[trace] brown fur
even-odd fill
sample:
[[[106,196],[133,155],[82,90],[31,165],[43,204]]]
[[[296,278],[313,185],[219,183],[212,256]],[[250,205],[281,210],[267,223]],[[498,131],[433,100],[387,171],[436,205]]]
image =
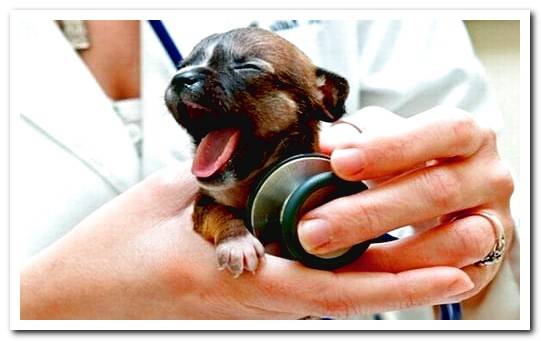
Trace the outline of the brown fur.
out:
[[[198,179],[201,185],[200,195],[196,202],[193,218],[196,232],[217,245],[218,261],[236,275],[240,274],[244,268],[253,271],[251,263],[255,255],[262,256],[260,243],[250,236],[244,225],[244,211],[250,190],[261,175],[272,164],[293,155],[317,151],[319,120],[333,121],[342,115],[348,90],[347,82],[343,78],[317,67],[295,46],[277,35],[261,29],[245,28],[210,36],[198,44],[181,66],[180,73],[196,70],[205,79],[198,84],[198,90],[177,84],[174,78],[166,93],[166,103],[176,120],[193,136],[196,147],[209,130],[233,127],[241,131],[239,143],[232,157],[222,170],[208,178]],[[235,259],[238,249],[243,249],[245,260]],[[247,244],[253,243],[253,253]]]
[[[245,233],[245,229],[243,220],[238,218],[241,214],[238,209],[232,207],[217,203],[206,195],[199,194],[195,202],[193,217],[195,230],[207,239],[216,244],[225,239],[242,235]]]

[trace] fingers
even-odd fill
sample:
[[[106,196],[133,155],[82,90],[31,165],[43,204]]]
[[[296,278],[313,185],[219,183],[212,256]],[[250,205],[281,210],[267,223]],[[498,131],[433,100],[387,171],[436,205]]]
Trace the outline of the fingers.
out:
[[[471,164],[473,160],[451,163],[422,169],[394,179],[378,187],[356,194],[334,200],[309,212],[302,218],[298,228],[299,241],[309,253],[322,254],[336,250],[377,237],[396,228],[472,207],[476,207],[493,198],[499,179],[491,180],[489,176],[478,171],[479,167]]]
[[[383,108],[371,106],[362,109],[353,114],[347,116],[335,123],[329,128],[323,129],[320,133],[320,150],[326,154],[330,154],[335,148],[353,145],[352,141],[359,139],[359,132],[365,133],[376,132],[384,132],[389,131],[389,127],[399,127],[406,119],[391,112]]]
[[[280,311],[284,310],[301,312],[307,315],[319,315],[346,316],[402,309],[420,305],[432,304],[443,301],[472,289],[474,285],[465,273],[458,269],[445,267],[439,267],[420,269],[403,272],[397,274],[385,273],[335,273],[305,268],[295,263],[286,261],[272,256],[268,256],[266,266],[262,268],[255,279],[264,282],[265,294],[257,292],[258,298],[273,297],[272,301],[264,303],[269,305],[269,309]],[[262,288],[257,285],[253,287]]]
[[[341,271],[375,271],[398,272],[424,267],[443,266],[450,266],[460,268],[468,266],[482,259],[490,252],[496,241],[496,236],[492,224],[485,218],[477,215],[473,215],[434,228],[396,241],[373,245],[355,262],[341,269]]]
[[[477,294],[487,286],[494,278],[498,272],[500,268],[502,263],[497,263],[497,264],[486,266],[469,265],[469,266],[463,268],[463,271],[468,274],[468,276],[474,284],[473,288],[467,291],[460,294],[456,295],[452,298],[455,302],[458,302],[469,298]]]
[[[353,135],[352,128],[347,128],[340,124],[329,129],[340,129],[342,136],[333,143],[327,140],[322,144],[329,153],[332,149],[331,162],[334,171],[343,178],[349,180],[360,180],[380,177],[411,168],[430,160],[454,157],[468,157],[477,151],[481,146],[486,135],[484,130],[478,126],[472,116],[458,109],[436,108],[402,121],[396,127],[389,124],[387,130],[368,129],[361,134]],[[381,115],[381,108],[373,113],[374,109],[370,109],[358,117],[365,120],[374,120],[372,116]]]

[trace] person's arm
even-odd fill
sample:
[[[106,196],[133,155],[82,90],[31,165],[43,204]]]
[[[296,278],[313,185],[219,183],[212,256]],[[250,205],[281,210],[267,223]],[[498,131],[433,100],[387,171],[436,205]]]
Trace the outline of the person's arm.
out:
[[[192,230],[192,200],[198,185],[186,168],[172,168],[153,175],[107,204],[88,217],[63,238],[34,257],[23,269],[21,275],[21,319],[267,319],[301,318],[308,315],[337,316],[384,311],[424,304],[433,304],[452,301],[456,296],[472,288],[473,284],[464,272],[452,267],[436,267],[410,270],[397,273],[383,272],[348,272],[338,273],[309,269],[296,262],[269,255],[254,275],[248,273],[236,278],[217,269],[213,246]]]
[[[79,54],[107,96],[113,100],[117,100],[133,98],[140,98],[140,79],[141,65],[140,58],[141,40],[140,28],[141,22],[137,20],[86,20],[85,24],[90,44],[89,48],[81,50]]]

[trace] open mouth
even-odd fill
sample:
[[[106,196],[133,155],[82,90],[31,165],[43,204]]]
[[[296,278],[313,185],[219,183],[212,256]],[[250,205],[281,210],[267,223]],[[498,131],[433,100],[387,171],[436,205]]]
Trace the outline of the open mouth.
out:
[[[209,180],[225,169],[228,163],[233,158],[235,150],[238,148],[241,132],[240,128],[231,127],[237,124],[226,119],[224,114],[219,115],[216,111],[200,104],[185,100],[181,100],[178,106],[178,111],[183,112],[188,123],[190,132],[195,139],[199,142],[196,148],[191,170],[193,175],[200,180]]]
[[[240,133],[239,129],[227,128],[210,131],[203,139],[202,139],[197,147],[194,158],[191,171],[197,178],[207,178],[214,175],[224,168],[229,160],[231,159],[239,141]]]

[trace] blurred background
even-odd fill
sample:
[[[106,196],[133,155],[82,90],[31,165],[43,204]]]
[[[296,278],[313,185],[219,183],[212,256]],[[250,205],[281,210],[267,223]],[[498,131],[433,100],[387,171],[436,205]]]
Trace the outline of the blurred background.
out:
[[[504,116],[505,127],[499,134],[499,150],[512,167],[514,174],[519,177],[519,140],[520,90],[520,21],[486,20],[475,20],[473,21],[465,21],[466,26],[472,40],[475,51],[485,68],[493,93]]]
[[[515,180],[515,192],[511,201],[511,207],[515,221],[517,231],[520,232],[520,216],[521,204],[520,181],[528,181],[520,178],[520,64],[520,21],[493,20],[473,20],[464,22],[470,36],[476,53],[485,68],[491,89],[504,118],[504,128],[498,132],[498,148],[503,158],[509,163]],[[518,259],[518,255],[514,254],[511,256]],[[518,248],[514,249],[518,252]]]

